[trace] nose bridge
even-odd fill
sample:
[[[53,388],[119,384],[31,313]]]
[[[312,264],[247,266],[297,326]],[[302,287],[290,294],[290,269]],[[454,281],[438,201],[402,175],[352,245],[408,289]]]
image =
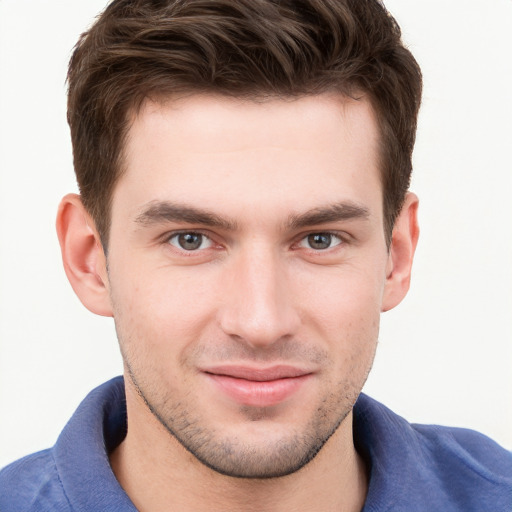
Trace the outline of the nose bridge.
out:
[[[248,344],[254,346],[263,346],[271,344],[285,337],[293,334],[298,324],[298,314],[294,307],[286,272],[284,268],[285,263],[276,249],[268,244],[255,242],[243,249],[234,257],[230,269],[230,284],[221,314],[221,327],[227,334],[241,338]]]

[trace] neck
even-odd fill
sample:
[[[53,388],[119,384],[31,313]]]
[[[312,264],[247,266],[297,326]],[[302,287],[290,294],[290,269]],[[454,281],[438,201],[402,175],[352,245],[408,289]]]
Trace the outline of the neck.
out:
[[[180,445],[150,413],[144,414],[146,407],[139,399],[127,390],[128,433],[125,439],[111,455],[111,466],[119,482],[139,511],[165,512],[174,511],[215,512],[229,510],[268,512],[287,510],[294,511],[360,511],[363,507],[368,484],[365,465],[354,447],[352,435],[352,414],[349,414],[313,460],[297,472],[283,477],[266,479],[252,479],[234,478],[220,474],[206,467]]]

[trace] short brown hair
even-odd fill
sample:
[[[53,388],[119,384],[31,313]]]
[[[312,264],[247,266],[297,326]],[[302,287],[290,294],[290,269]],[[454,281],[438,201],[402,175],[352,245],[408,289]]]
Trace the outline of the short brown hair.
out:
[[[362,94],[368,96],[377,115],[381,136],[381,166],[385,231],[388,242],[409,185],[412,166],[411,160],[422,87],[421,72],[415,59],[402,43],[399,26],[378,0],[114,0],[77,43],[69,65],[68,121],[71,129],[75,170],[83,202],[96,223],[103,245],[107,247],[113,189],[122,171],[122,155],[130,113],[138,110],[146,98],[167,96],[172,94],[213,93],[245,98],[290,97],[336,91],[351,96]]]

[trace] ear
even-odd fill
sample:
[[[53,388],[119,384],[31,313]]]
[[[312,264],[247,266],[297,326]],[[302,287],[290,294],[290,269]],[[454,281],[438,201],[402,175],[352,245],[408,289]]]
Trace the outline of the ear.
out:
[[[404,204],[400,213],[396,220],[392,235],[392,239],[388,258],[386,280],[384,291],[382,307],[382,312],[387,311],[399,304],[408,292],[410,284],[412,263],[419,236],[419,229],[417,217],[417,213],[419,201],[416,195],[409,192],[406,197]]]
[[[92,219],[83,206],[80,196],[73,194],[69,194],[62,199],[58,211],[56,223],[57,232],[60,244],[64,268],[69,281],[76,294],[85,307],[94,313],[104,316],[112,316],[112,311],[108,286],[108,277],[106,265],[106,259],[100,239]]]

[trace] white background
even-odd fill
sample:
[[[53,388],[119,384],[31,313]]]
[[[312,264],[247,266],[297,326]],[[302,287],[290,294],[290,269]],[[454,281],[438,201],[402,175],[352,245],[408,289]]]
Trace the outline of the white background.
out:
[[[405,41],[419,60],[425,76],[425,91],[416,151],[413,189],[420,197],[422,230],[410,294],[397,310],[384,314],[375,368],[364,390],[412,421],[463,426],[479,429],[512,450],[512,58],[512,0],[389,0],[386,4],[402,26]],[[27,453],[50,446],[80,401],[91,388],[122,371],[112,320],[94,316],[85,310],[73,294],[62,269],[53,222],[60,196],[76,190],[65,113],[65,73],[70,51],[79,34],[105,5],[105,0],[0,0],[0,466]]]

